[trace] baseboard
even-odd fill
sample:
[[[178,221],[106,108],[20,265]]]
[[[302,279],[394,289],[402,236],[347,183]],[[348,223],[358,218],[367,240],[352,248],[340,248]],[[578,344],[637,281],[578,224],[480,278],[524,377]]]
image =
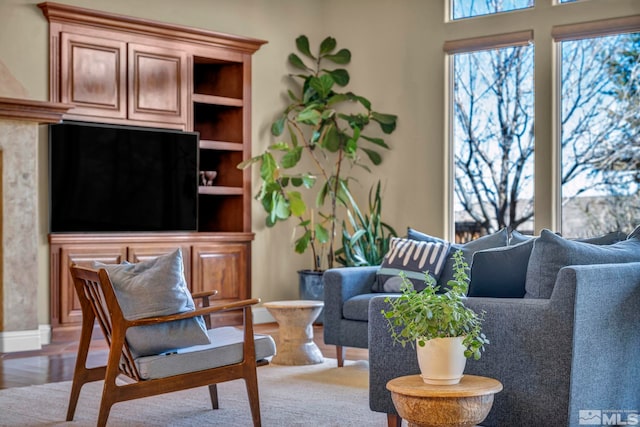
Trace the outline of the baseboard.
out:
[[[259,307],[252,310],[254,324],[273,323],[275,322],[275,320],[271,314],[270,314],[266,308],[262,307]]]
[[[0,353],[18,352],[22,351],[39,350],[41,349],[41,333],[39,329],[34,330],[12,331],[0,332]]]
[[[51,343],[51,325],[41,325],[43,324],[39,325],[40,337],[40,341],[41,345],[47,345]]]

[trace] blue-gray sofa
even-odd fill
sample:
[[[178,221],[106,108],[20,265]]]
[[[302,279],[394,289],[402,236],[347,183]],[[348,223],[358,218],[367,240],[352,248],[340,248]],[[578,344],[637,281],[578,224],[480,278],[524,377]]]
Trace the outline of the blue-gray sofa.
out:
[[[480,360],[468,360],[465,373],[497,378],[505,388],[496,395],[493,407],[483,426],[578,426],[580,414],[601,415],[603,423],[633,421],[640,411],[640,234],[637,228],[626,240],[610,245],[596,245],[566,240],[546,230],[533,243],[524,270],[524,296],[516,298],[478,296],[468,298],[467,303],[473,310],[485,312],[483,330],[491,342]],[[394,344],[387,328],[387,322],[380,312],[386,306],[384,293],[370,292],[376,280],[377,267],[357,267],[328,270],[325,274],[325,343],[339,346],[338,354],[347,346],[368,348],[370,369],[370,409],[388,414],[389,426],[399,425],[400,420],[385,385],[391,378],[419,373],[415,349]],[[515,277],[504,257],[514,248],[486,250],[497,282],[501,281],[499,276]]]

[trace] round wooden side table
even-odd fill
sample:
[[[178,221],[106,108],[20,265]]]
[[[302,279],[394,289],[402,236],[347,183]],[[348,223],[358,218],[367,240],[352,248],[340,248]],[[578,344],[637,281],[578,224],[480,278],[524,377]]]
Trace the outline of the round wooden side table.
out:
[[[282,301],[268,302],[263,304],[275,319],[279,326],[279,330],[276,345],[276,355],[272,358],[272,363],[282,365],[305,365],[322,363],[324,358],[320,350],[313,340],[313,328],[312,324],[319,314],[324,306],[324,302],[311,300],[291,300],[289,301]]]
[[[503,387],[500,382],[492,378],[470,375],[464,375],[459,384],[451,385],[432,385],[424,383],[420,375],[412,375],[396,378],[388,382],[386,386],[391,392],[393,402],[400,416],[409,422],[409,426],[420,427],[434,427],[449,426],[468,427],[475,426],[484,420],[492,407],[494,394],[500,392]]]

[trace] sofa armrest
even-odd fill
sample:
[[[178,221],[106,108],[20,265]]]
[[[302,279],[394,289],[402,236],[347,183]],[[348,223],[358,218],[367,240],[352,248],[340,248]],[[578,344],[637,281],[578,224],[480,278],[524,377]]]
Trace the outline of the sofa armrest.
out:
[[[377,266],[368,266],[366,267],[352,267],[336,268],[325,271],[323,275],[324,291],[324,335],[326,343],[335,344],[340,342],[341,328],[341,323],[343,319],[343,305],[345,301],[357,295],[369,293],[376,277]]]
[[[637,413],[640,409],[640,320],[640,262],[619,264],[591,265],[565,267],[566,273],[576,276],[575,320],[573,342],[571,385],[571,402],[569,413],[571,426],[579,425],[579,410],[590,409],[633,411]],[[627,415],[621,411],[621,415],[625,420]]]

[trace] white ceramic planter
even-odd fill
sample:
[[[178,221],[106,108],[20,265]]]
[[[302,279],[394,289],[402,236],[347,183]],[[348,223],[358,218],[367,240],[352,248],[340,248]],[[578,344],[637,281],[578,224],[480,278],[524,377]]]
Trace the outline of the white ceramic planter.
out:
[[[445,385],[457,384],[462,377],[466,364],[466,358],[464,355],[465,348],[462,342],[464,337],[454,337],[450,338],[437,338],[426,341],[423,347],[416,343],[417,356],[422,378],[424,382],[428,384]]]

